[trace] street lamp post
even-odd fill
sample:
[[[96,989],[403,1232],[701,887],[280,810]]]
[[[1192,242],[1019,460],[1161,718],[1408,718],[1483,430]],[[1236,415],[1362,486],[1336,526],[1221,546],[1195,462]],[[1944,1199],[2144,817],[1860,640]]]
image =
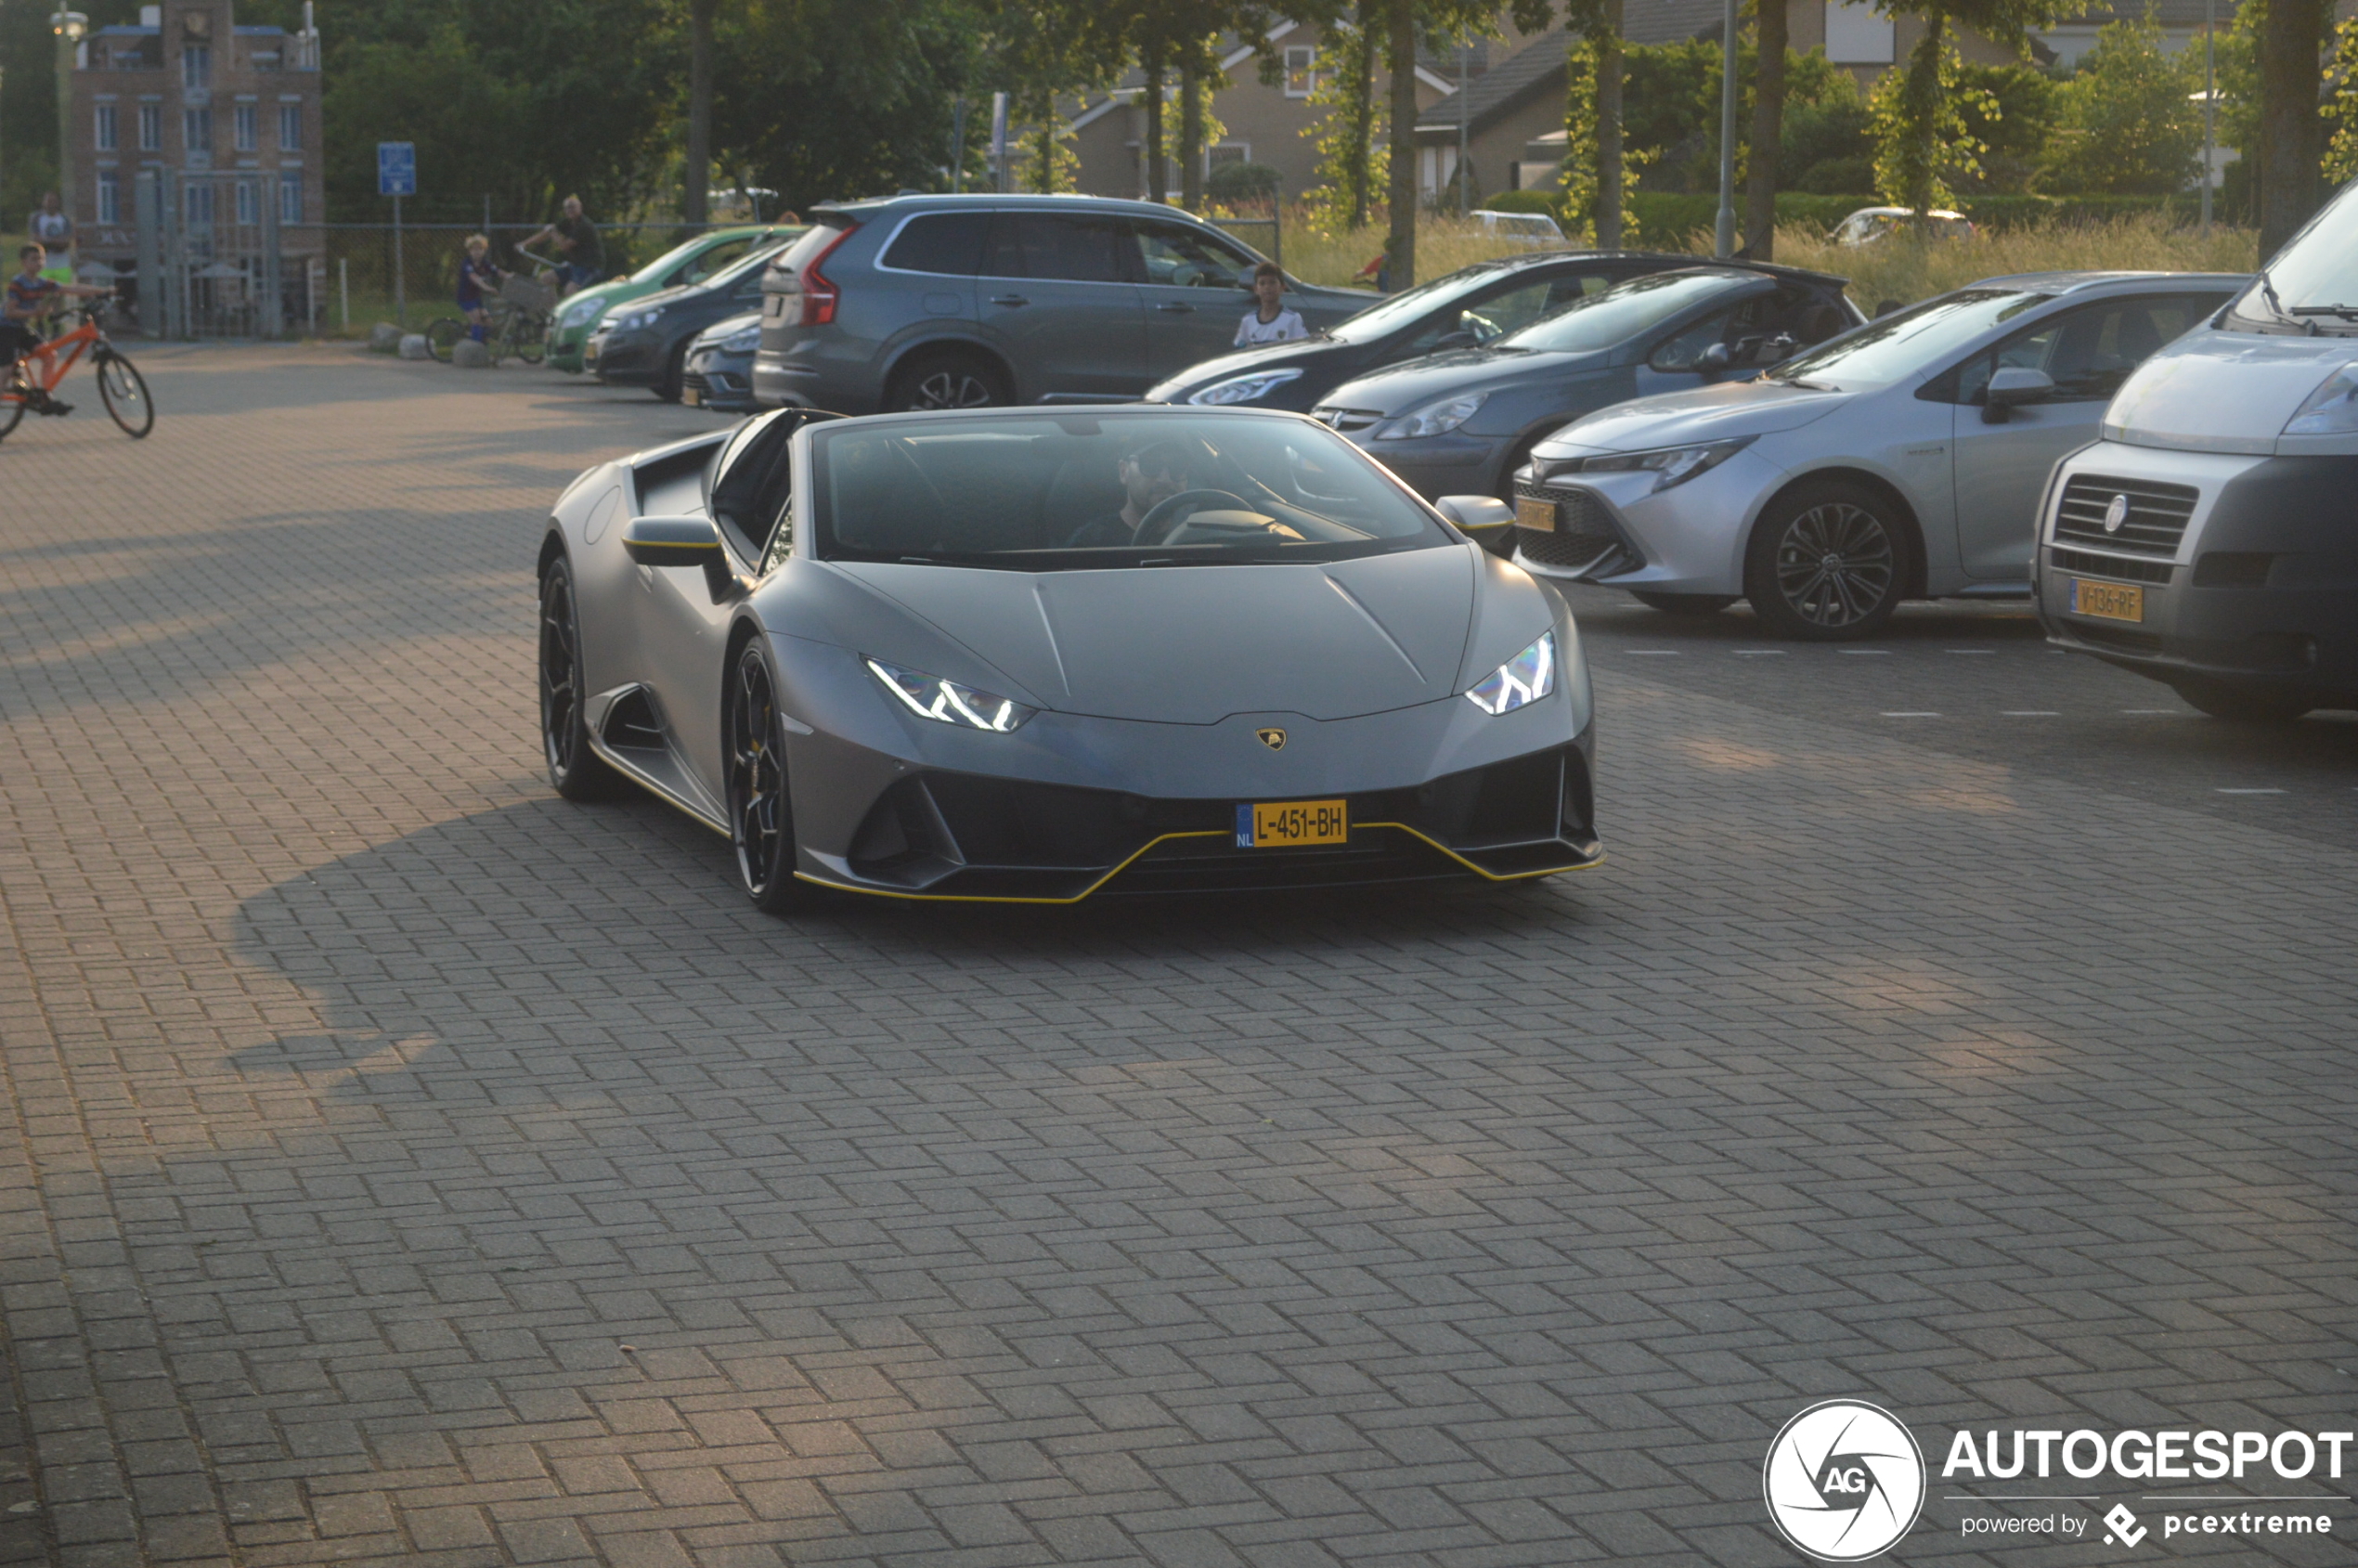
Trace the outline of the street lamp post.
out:
[[[1719,173],[1719,201],[1716,222],[1715,255],[1722,260],[1734,254],[1735,221],[1733,203],[1734,149],[1738,93],[1737,0],[1725,0],[1723,22],[1723,70]]]
[[[56,61],[58,139],[58,188],[61,207],[71,215],[78,205],[74,174],[71,93],[77,46],[87,32],[87,17],[81,12],[60,9],[49,19],[56,40]]]

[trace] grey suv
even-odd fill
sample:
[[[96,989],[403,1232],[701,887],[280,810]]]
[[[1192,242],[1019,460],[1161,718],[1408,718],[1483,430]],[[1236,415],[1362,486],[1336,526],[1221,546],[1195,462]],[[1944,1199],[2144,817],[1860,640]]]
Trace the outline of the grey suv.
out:
[[[1250,278],[1263,258],[1216,227],[1172,207],[1134,201],[1065,196],[933,195],[889,198],[817,209],[812,228],[773,260],[763,276],[760,344],[753,372],[754,397],[765,407],[808,406],[849,413],[1046,402],[1123,402],[1137,399],[1150,384],[1230,348],[1240,318],[1251,308]],[[1286,301],[1315,332],[1374,303],[1373,295],[1289,281]]]

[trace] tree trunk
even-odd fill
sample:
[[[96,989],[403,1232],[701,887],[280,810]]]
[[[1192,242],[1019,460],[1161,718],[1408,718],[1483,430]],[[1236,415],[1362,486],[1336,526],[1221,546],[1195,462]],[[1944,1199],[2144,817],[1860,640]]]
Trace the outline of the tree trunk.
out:
[[[1601,30],[1597,38],[1596,93],[1597,188],[1594,215],[1595,241],[1600,249],[1617,249],[1624,245],[1624,155],[1622,32],[1624,20],[1624,0],[1605,0],[1600,10]]]
[[[1414,285],[1417,206],[1417,149],[1414,128],[1418,116],[1415,68],[1415,0],[1389,0],[1387,63],[1390,74],[1389,174],[1389,231],[1386,249],[1386,280],[1390,291],[1400,292]]]
[[[1168,161],[1165,151],[1163,100],[1165,63],[1159,42],[1150,45],[1145,59],[1144,105],[1146,116],[1145,130],[1146,190],[1147,200],[1160,204],[1168,200]]]
[[[2261,88],[2259,254],[2264,261],[2293,236],[2317,207],[2322,124],[2316,107],[2322,82],[2320,60],[2323,27],[2320,0],[2267,0],[2259,47]]]
[[[1776,192],[1778,188],[1789,19],[1785,0],[1757,0],[1756,102],[1749,155],[1744,240],[1745,250],[1754,260],[1773,261]]]
[[[1375,124],[1374,75],[1376,54],[1376,18],[1368,0],[1362,0],[1358,12],[1352,68],[1355,73],[1355,88],[1350,102],[1352,146],[1349,183],[1349,229],[1355,231],[1367,226],[1374,196],[1371,171]]]
[[[1182,205],[1191,212],[1200,212],[1203,205],[1203,110],[1200,69],[1192,58],[1181,67],[1182,125],[1180,153],[1182,186]]]
[[[708,194],[711,157],[712,63],[713,21],[716,0],[690,0],[690,32],[689,109],[683,175],[682,220],[690,225],[704,225],[709,218]]]

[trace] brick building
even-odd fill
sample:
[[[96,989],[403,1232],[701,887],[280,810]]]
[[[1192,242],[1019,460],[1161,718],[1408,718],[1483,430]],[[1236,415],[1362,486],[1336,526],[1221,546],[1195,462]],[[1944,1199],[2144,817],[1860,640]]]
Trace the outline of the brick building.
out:
[[[307,3],[301,31],[237,23],[234,0],[167,0],[142,6],[138,24],[97,28],[78,46],[71,106],[74,185],[67,204],[79,227],[78,268],[85,275],[111,276],[136,303],[144,330],[197,333],[269,333],[267,301],[275,292],[283,326],[313,321],[325,291],[320,50]]]

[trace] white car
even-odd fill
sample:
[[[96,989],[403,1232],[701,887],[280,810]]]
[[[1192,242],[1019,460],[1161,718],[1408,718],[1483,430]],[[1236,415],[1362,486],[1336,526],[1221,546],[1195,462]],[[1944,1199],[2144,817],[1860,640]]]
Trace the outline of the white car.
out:
[[[1537,213],[1512,213],[1481,209],[1470,214],[1485,235],[1509,240],[1532,247],[1552,247],[1567,244],[1567,238],[1553,216]]]
[[[1582,418],[1548,436],[1516,475],[1518,562],[1535,574],[1625,588],[1666,613],[1715,614],[1743,596],[1773,634],[1817,641],[1861,637],[1880,629],[1904,598],[2028,596],[2035,525],[2044,487],[2059,459],[2095,439],[2106,402],[2144,358],[2225,305],[2246,280],[2231,275],[2052,273],[1990,279],[1859,327],[1781,364],[1760,379],[1627,401]]]
[[[1914,210],[1903,207],[1872,207],[1856,211],[1845,218],[1833,234],[1835,244],[1855,247],[1876,241],[1915,221]],[[1960,213],[1949,210],[1931,210],[1925,214],[1931,234],[1942,239],[1971,239],[1976,233],[1975,226]]]

